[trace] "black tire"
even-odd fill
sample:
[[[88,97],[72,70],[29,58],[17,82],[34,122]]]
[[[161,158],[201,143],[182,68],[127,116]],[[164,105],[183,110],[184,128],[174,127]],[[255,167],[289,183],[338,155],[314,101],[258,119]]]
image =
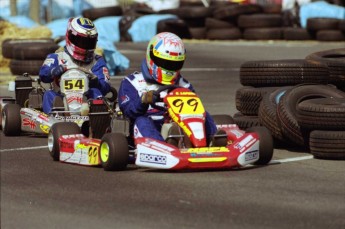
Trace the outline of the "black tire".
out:
[[[259,118],[259,122],[264,126],[269,129],[271,133],[274,138],[280,141],[284,141],[284,137],[281,129],[277,114],[277,107],[279,102],[281,98],[288,89],[292,88],[292,86],[285,86],[287,87],[282,87],[278,88],[270,93],[268,93],[264,95],[260,104],[258,114]]]
[[[235,124],[235,122],[233,118],[229,115],[221,114],[217,115],[212,115],[212,117],[216,125],[229,124]]]
[[[345,64],[344,60],[345,52],[345,48],[342,48],[338,49],[333,49],[317,52],[312,53],[307,56],[306,57],[307,60],[311,60],[317,63],[326,65],[328,67],[329,75],[329,83],[335,85],[339,88],[344,90],[345,88],[345,78],[344,74],[345,70]]]
[[[277,112],[281,127],[284,136],[294,142],[300,146],[304,146],[308,145],[309,134],[307,130],[301,129],[296,116],[297,111],[296,110],[297,105],[303,101],[314,98],[326,98],[330,97],[339,98],[345,98],[345,93],[330,86],[324,85],[298,85],[286,91],[279,102]]]
[[[209,17],[205,19],[205,26],[208,30],[213,29],[219,29],[230,28],[234,28],[235,26],[235,24],[230,22]]]
[[[345,130],[345,98],[321,98],[319,99],[314,99],[306,100],[298,104],[296,109],[297,111],[297,120],[301,127],[313,130]]]
[[[240,28],[262,28],[277,27],[281,27],[282,25],[282,16],[279,14],[251,14],[249,15],[241,15],[238,17],[237,24]]]
[[[166,13],[170,14],[174,14],[178,16],[179,18],[184,19],[199,19],[203,18],[204,22],[205,20],[205,18],[211,16],[212,12],[211,8],[209,8],[202,6],[183,6],[181,7],[176,9],[172,9],[162,10],[157,13],[162,14],[166,14]]]
[[[316,63],[312,61],[307,61],[303,59],[290,59],[285,60],[278,60],[256,61],[248,61],[241,65],[240,70],[240,81],[242,85],[247,86],[261,87],[280,86],[288,86],[295,85],[303,83],[309,83],[326,84],[328,81],[328,75],[329,77],[328,69],[326,65],[321,63]]]
[[[343,32],[339,30],[319,30],[316,35],[316,39],[320,41],[343,41],[345,40],[345,36]]]
[[[321,159],[330,159],[345,160],[345,131],[327,131],[315,130],[310,133],[309,143],[310,147],[310,151],[312,155],[316,158]]]
[[[24,75],[22,74],[27,73],[30,75],[38,75],[39,73],[40,68],[42,65],[44,61],[45,60],[19,60],[11,59],[10,64],[10,70],[13,75]]]
[[[262,8],[260,5],[254,4],[242,4],[244,5],[237,4],[233,4],[228,6],[222,7],[220,7],[213,11],[213,17],[218,19],[222,19],[237,18],[239,15],[244,14],[251,14],[258,13],[262,12]]]
[[[307,32],[309,31],[303,28],[298,28],[292,27],[290,28],[284,28],[283,31],[283,38],[286,40],[313,40],[314,38],[311,33]]]
[[[76,123],[72,122],[60,122],[52,125],[49,132],[48,137],[48,149],[50,154],[54,161],[59,161],[60,155],[60,147],[59,140],[60,136],[65,135],[78,134],[82,133],[79,127]]]
[[[235,40],[240,39],[242,38],[242,34],[240,30],[239,29],[235,27],[236,28],[225,28],[209,29],[206,34],[206,38],[210,40]]]
[[[281,14],[282,12],[282,5],[280,4],[270,3],[272,4],[266,4],[262,5],[262,7],[263,13],[268,14]]]
[[[339,30],[342,30],[340,31],[345,32],[345,20],[340,20],[339,25]]]
[[[273,28],[249,28],[244,30],[243,34],[243,38],[249,40],[279,40],[283,38],[283,32],[282,28],[275,28],[271,27]]]
[[[119,6],[115,6],[111,7],[107,7],[95,8],[84,10],[82,12],[83,17],[87,18],[93,21],[101,17],[110,16],[121,16],[123,12],[121,7]]]
[[[240,129],[244,130],[248,128],[258,126],[262,126],[262,124],[261,124],[258,116],[253,116],[255,115],[249,116],[241,114],[243,113],[238,112],[236,113],[235,113],[233,118],[235,123]]]
[[[190,27],[189,30],[191,34],[191,37],[194,39],[204,39],[206,38],[207,30],[206,32],[206,27],[194,27],[196,28]]]
[[[54,43],[33,43],[29,45],[27,44],[17,44],[13,49],[13,59],[22,60],[44,60],[47,56],[48,54],[53,53],[58,49],[60,48],[60,46]]]
[[[19,136],[21,132],[21,119],[20,112],[21,108],[20,105],[16,104],[7,104],[2,110],[2,125],[2,129],[5,136]]]
[[[236,107],[238,111],[245,115],[258,115],[258,112],[260,104],[264,95],[273,91],[277,89],[279,87],[260,87],[258,88],[247,86],[240,88],[236,91],[235,99],[236,103]]]
[[[43,45],[44,46],[48,44],[51,45],[55,45],[55,43],[53,39],[47,38],[43,38],[41,39],[5,39],[2,44],[2,54],[5,58],[12,59],[14,58],[14,48],[18,46],[21,47],[25,46],[28,47],[34,45],[32,46],[36,46]],[[43,60],[45,58],[44,56]],[[34,55],[36,54],[31,54]]]
[[[182,39],[191,39],[191,36],[188,25],[186,24],[184,20],[180,19],[173,19],[169,18],[171,19],[160,20],[157,24],[157,33],[165,32],[169,32],[173,33],[177,35]]]
[[[273,151],[274,149],[273,144],[273,140],[272,135],[271,135],[269,130],[265,127],[251,127],[246,130],[247,133],[254,132],[258,134],[260,143],[259,150],[259,157],[258,161],[257,161],[252,164],[259,165],[264,165],[268,164],[271,160],[273,156]]]
[[[110,133],[106,134],[102,137],[100,150],[101,162],[102,166],[105,171],[116,171],[125,170],[127,166],[129,157],[129,153],[128,144],[127,140],[124,134],[120,133]]]
[[[327,30],[332,29],[338,29],[340,20],[339,19],[331,18],[308,18],[306,28],[311,31]]]

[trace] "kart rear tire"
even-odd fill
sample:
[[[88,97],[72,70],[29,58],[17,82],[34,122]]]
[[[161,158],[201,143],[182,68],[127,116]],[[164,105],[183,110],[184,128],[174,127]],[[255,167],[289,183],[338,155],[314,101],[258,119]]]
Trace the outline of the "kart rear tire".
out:
[[[65,135],[78,134],[82,133],[79,127],[76,123],[72,122],[61,122],[59,123],[55,123],[51,128],[48,135],[48,149],[50,153],[50,154],[54,161],[59,161],[60,155],[60,147],[59,140],[60,136]]]
[[[261,127],[257,126],[256,127],[252,127],[247,129],[246,131],[247,133],[252,132],[254,132],[258,134],[260,143],[259,150],[259,159],[255,162],[252,164],[257,165],[265,165],[269,163],[271,161],[273,154],[274,147],[273,146],[273,140],[272,135],[271,135],[269,130],[265,127]]]
[[[125,170],[127,166],[129,157],[129,153],[128,144],[127,140],[124,134],[120,133],[107,133],[109,134],[105,134],[102,138],[100,149],[101,164],[104,170],[107,171],[118,171]]]
[[[16,104],[7,104],[3,109],[1,114],[2,116],[2,120],[1,118],[3,132],[5,136],[16,136],[20,135],[21,131],[21,122],[20,109],[21,109],[20,105]]]

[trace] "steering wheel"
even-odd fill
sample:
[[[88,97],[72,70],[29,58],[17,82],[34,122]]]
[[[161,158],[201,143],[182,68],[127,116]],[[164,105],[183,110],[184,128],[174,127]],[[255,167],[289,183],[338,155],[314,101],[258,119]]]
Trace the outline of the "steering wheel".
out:
[[[78,70],[86,74],[90,80],[98,79],[98,78],[94,73],[87,69],[82,67],[68,67],[66,70],[66,72],[70,70]]]
[[[167,90],[167,94],[173,90],[177,88],[182,88],[181,86],[177,85],[167,85],[159,87],[156,91],[153,92],[154,96],[156,96],[156,98],[158,98],[156,102],[152,104],[150,104],[151,106],[152,107],[159,110],[165,111],[167,110],[166,107],[156,105],[157,102],[163,102],[163,98],[160,97],[160,93],[166,90]]]
[[[117,98],[118,92],[117,94],[117,90],[113,87],[111,85],[110,89],[110,93],[109,91],[105,96],[105,98],[106,98],[111,102],[115,102]]]

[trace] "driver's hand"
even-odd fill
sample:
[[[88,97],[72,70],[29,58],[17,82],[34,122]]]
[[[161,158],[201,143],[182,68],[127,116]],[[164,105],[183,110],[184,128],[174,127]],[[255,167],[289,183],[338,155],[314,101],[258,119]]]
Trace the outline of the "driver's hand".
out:
[[[154,93],[156,92],[152,90],[150,91],[149,91],[143,94],[141,98],[142,103],[145,104],[153,104],[157,102],[158,100],[158,96]]]
[[[59,77],[67,70],[67,67],[64,65],[59,65],[55,67],[51,70],[51,74],[52,78]]]

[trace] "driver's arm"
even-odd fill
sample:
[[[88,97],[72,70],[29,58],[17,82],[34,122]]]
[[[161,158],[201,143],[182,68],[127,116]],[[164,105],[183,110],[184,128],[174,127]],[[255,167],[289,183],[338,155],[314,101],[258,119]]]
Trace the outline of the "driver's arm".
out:
[[[54,53],[50,54],[48,54],[48,55],[40,69],[39,74],[40,80],[45,83],[51,83],[53,80],[52,70],[57,67],[58,67],[59,63],[58,62],[58,55]]]
[[[127,117],[131,119],[135,119],[140,116],[144,115],[147,111],[148,107],[148,104],[144,104],[136,89],[129,81],[128,77],[126,77],[126,78],[122,80],[119,90],[118,95],[119,105],[121,110],[124,114]]]
[[[180,75],[179,82],[178,80],[178,85],[182,87],[187,88],[192,91],[195,92],[195,91],[191,83],[186,79]]]
[[[98,78],[98,84],[97,88],[100,90],[103,95],[106,95],[109,91],[110,93],[110,86],[109,79],[110,81],[109,71],[106,65],[106,63],[103,57],[97,55],[96,57],[97,61],[95,65],[93,66],[91,70]]]

